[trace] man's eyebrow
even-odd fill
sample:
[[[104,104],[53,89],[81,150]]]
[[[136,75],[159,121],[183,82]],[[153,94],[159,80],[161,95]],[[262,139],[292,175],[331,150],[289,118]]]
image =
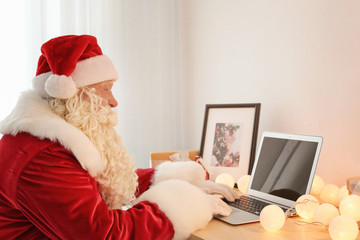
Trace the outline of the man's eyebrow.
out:
[[[102,86],[106,86],[107,88],[107,86],[112,87],[114,84],[114,82],[104,82],[103,81]]]

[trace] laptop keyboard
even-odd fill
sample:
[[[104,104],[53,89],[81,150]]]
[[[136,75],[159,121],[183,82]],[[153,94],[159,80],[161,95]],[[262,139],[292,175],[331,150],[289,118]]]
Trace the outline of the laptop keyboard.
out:
[[[237,199],[233,202],[227,202],[230,206],[258,215],[260,215],[262,209],[268,205],[270,205],[270,203],[259,200],[245,195],[241,195],[239,199]],[[286,209],[282,208],[285,213]]]

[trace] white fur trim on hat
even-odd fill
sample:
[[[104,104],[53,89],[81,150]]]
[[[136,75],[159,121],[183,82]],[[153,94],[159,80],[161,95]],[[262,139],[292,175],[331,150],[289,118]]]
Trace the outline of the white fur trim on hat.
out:
[[[40,96],[45,97],[49,97],[49,96],[62,99],[67,99],[74,95],[76,91],[76,87],[88,86],[89,85],[110,80],[118,80],[118,74],[111,60],[107,56],[103,55],[99,55],[97,56],[88,58],[77,63],[75,68],[72,74],[68,77],[64,75],[58,75],[51,72],[44,73],[37,76],[33,78],[33,88]]]
[[[135,202],[148,201],[157,204],[160,210],[164,212],[173,225],[175,233],[173,239],[187,239],[190,235],[194,231],[205,227],[212,218],[213,211],[211,204],[206,195],[203,191],[187,182],[180,180],[168,180],[159,183],[151,187],[138,198]]]
[[[109,80],[118,80],[118,74],[111,60],[105,55],[97,55],[99,56],[92,57],[78,62],[75,69],[71,75],[75,82],[77,87],[85,86]]]
[[[180,179],[188,182],[193,184],[199,181],[207,179],[206,178],[206,173],[202,166],[199,164],[193,161],[187,161],[185,162],[165,162],[157,166],[155,174],[153,178],[153,182],[155,183],[166,180],[171,179]]]

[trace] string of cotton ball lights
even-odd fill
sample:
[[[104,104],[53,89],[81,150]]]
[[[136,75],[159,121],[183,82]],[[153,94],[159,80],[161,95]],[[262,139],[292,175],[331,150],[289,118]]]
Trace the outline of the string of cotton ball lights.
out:
[[[349,240],[356,239],[359,233],[359,227],[356,221],[360,221],[360,196],[356,195],[350,195],[345,186],[340,188],[333,184],[326,184],[321,177],[315,176],[312,188],[311,193],[319,197],[321,202],[313,195],[304,195],[299,197],[294,205],[287,211],[285,213],[286,218],[297,224],[308,225],[306,224],[320,225],[326,228],[329,232],[331,239],[336,240]],[[299,220],[293,220],[288,217],[290,210],[295,207],[297,214],[304,219],[313,219],[313,222],[307,222]]]
[[[222,173],[218,175],[215,180],[216,183],[220,183],[225,184],[233,188],[235,184],[235,180],[234,180],[233,176],[227,173]],[[240,192],[240,193],[245,194],[247,193],[247,190],[249,185],[250,179],[250,175],[244,175],[240,177],[237,182],[237,187]]]
[[[345,198],[344,199],[341,204],[347,212],[345,212],[340,215],[336,207],[330,204],[326,203],[319,205],[318,199],[313,199],[308,195],[302,195],[293,206],[284,213],[282,209],[276,205],[269,205],[262,210],[260,214],[260,224],[268,231],[272,232],[280,230],[283,226],[287,218],[294,223],[300,225],[307,225],[309,224],[322,226],[329,231],[331,239],[336,240],[350,240],[354,239],[358,236],[359,230],[356,221],[359,217],[360,213],[357,208],[360,207],[360,197],[355,195],[351,195]],[[307,222],[299,220],[294,220],[290,218],[290,211],[295,207],[299,216],[305,219],[312,219],[316,220],[312,222]],[[348,198],[352,196],[355,200]]]
[[[309,224],[316,225],[320,225],[328,229],[326,223],[320,219],[317,220],[312,222],[307,222],[299,220],[294,220],[290,218],[290,211],[295,207],[297,212],[302,218],[306,219],[310,219],[314,217],[315,217],[316,208],[317,210],[320,203],[316,200],[318,199],[313,199],[307,195],[303,195],[303,198],[299,198],[296,203],[294,203],[292,207],[288,209],[285,213],[286,218],[293,222],[294,223],[300,225],[305,225]],[[314,208],[315,206],[315,210],[314,212]]]
[[[358,195],[349,193],[346,185],[339,188],[334,184],[328,184],[317,174],[314,178],[310,194],[300,196],[291,208],[284,212],[278,205],[268,205],[260,212],[260,223],[265,230],[272,232],[280,230],[288,219],[292,222],[299,225],[307,225],[309,224],[322,226],[328,231],[332,240],[349,240],[356,239],[359,234],[359,227],[357,222],[360,222],[360,183],[354,188],[359,190]],[[237,187],[241,193],[246,194],[250,179],[250,175],[244,175],[237,180]],[[221,182],[233,187],[235,183],[234,178],[229,174],[224,173],[216,179],[216,182]],[[308,221],[304,221],[290,218],[290,212],[294,207],[298,215]]]

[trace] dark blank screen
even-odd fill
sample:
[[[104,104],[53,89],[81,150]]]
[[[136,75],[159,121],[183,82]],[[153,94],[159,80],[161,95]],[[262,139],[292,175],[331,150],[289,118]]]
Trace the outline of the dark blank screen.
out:
[[[265,137],[263,142],[251,187],[252,189],[291,200],[296,201],[298,197],[306,193],[306,189],[308,184],[315,156],[318,143],[305,141],[282,139],[277,138]]]

